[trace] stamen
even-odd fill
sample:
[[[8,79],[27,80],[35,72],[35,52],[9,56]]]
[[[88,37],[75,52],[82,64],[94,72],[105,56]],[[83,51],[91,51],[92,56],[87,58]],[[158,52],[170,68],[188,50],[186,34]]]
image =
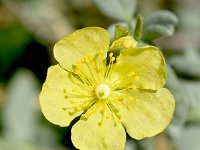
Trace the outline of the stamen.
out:
[[[91,107],[87,109],[86,113],[82,115],[80,119],[83,120],[87,120],[91,115],[96,113],[98,106],[97,107],[98,103],[93,103],[93,105]]]
[[[94,65],[94,61],[91,56],[88,63],[86,60],[85,63],[87,66],[89,70],[89,74],[91,75],[90,78],[94,80],[92,80],[96,85],[97,83],[97,79],[96,78],[98,73],[96,72],[97,70],[96,66]]]
[[[105,112],[103,111],[105,110],[101,110],[100,112],[102,116],[100,123],[99,121],[98,124],[100,126],[101,126],[103,122]]]
[[[96,100],[94,99],[89,99],[91,100],[83,101],[76,102],[72,100],[71,99],[70,104],[72,101],[73,105],[74,103],[78,103],[80,104],[72,107],[69,107],[61,108],[65,111],[73,109],[75,111],[71,112],[67,112],[70,114],[68,115],[73,115],[78,112],[81,111],[87,110],[89,108],[94,104]]]
[[[105,63],[104,65],[105,61],[104,63],[103,58],[104,51],[102,50],[100,50],[99,53],[99,58],[95,63],[97,67],[99,65],[98,73],[96,74],[98,74],[100,78],[100,82],[101,84],[104,80],[105,70]]]
[[[69,74],[69,79],[70,79],[73,84],[74,82],[74,86],[77,86],[75,87],[88,92],[93,92],[89,89],[92,89],[90,87],[92,86],[88,86],[89,84],[90,83],[86,84],[83,84],[88,81],[84,80],[83,81],[83,77],[82,79],[79,75],[71,73],[70,71]],[[74,76],[77,75],[83,82],[83,83]]]
[[[120,112],[115,108],[113,108],[112,104],[111,106],[109,102],[106,102],[107,106],[110,111],[112,118],[114,122],[114,127],[118,126],[116,125],[120,123],[121,123],[121,116],[119,117],[120,116],[116,113]]]
[[[82,93],[78,92],[79,91],[75,92],[74,91],[70,92],[67,92],[66,90],[64,97],[64,98],[68,99],[66,98],[89,98],[94,96],[94,94],[87,92],[87,93],[82,91]]]
[[[115,65],[114,66],[115,57],[113,57],[113,53],[111,53],[109,54],[110,60],[110,61],[107,69],[105,75],[105,79],[108,78],[113,70],[113,68]]]
[[[133,72],[135,71],[131,71],[131,72],[127,74],[119,73],[117,74],[119,75],[115,75],[118,77],[112,78],[112,79],[111,83],[113,91],[114,90],[121,91],[125,91],[131,89],[135,90],[136,89],[138,88],[134,85],[134,81],[138,81],[139,80],[139,76],[135,74],[137,73]],[[130,80],[125,78],[128,78],[126,77],[130,78]]]
[[[112,52],[111,54],[110,52],[109,57],[112,58],[113,54]]]

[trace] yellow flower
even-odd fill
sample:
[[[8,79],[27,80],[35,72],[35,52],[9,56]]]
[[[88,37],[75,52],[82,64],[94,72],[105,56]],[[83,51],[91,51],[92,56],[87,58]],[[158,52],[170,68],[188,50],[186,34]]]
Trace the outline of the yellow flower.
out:
[[[72,128],[72,142],[78,149],[89,150],[120,150],[124,148],[126,137],[126,132],[134,139],[140,139],[153,136],[163,131],[167,126],[172,118],[175,106],[174,98],[171,94],[170,91],[163,87],[166,81],[166,71],[164,58],[158,48],[152,46],[136,47],[137,43],[131,36],[124,37],[116,41],[109,47],[109,33],[104,29],[97,27],[88,27],[74,32],[57,43],[54,48],[54,55],[59,64],[48,68],[47,78],[40,94],[40,102],[43,114],[52,123],[62,126],[68,126],[73,119],[81,115],[80,119]],[[118,48],[122,49],[119,56],[115,58],[112,52],[108,53],[109,62],[106,63],[106,55],[109,50]]]

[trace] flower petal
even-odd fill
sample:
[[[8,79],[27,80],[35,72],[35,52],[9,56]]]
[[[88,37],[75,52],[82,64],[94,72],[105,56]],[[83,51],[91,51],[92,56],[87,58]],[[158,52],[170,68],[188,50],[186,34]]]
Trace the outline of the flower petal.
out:
[[[139,91],[135,91],[130,93],[133,98],[137,99],[137,102],[132,99],[126,100],[127,105],[128,104],[132,107],[131,109],[127,109],[126,107],[118,105],[116,107],[119,109],[121,117],[122,123],[126,129],[127,133],[132,137],[139,140],[144,138],[153,136],[163,131],[167,126],[172,118],[174,112],[175,106],[175,101],[173,96],[168,89],[163,88],[154,93],[151,93],[143,91],[143,92]]]
[[[76,148],[83,150],[123,150],[125,145],[126,139],[126,134],[124,129],[122,125],[120,123],[116,126],[114,126],[114,122],[111,117],[110,119],[104,118],[104,119],[101,126],[98,125],[98,122],[100,122],[102,118],[102,114],[99,110],[94,114],[93,114],[89,117],[87,121],[81,120],[80,120],[73,126],[72,131],[72,141]]]
[[[109,34],[107,31],[102,28],[96,27],[88,27],[76,31],[64,38],[57,42],[54,47],[54,56],[58,62],[59,62],[62,67],[68,70],[72,70],[72,66],[75,62],[79,61],[84,57],[85,57],[90,54],[91,55],[95,54],[102,50],[106,53],[108,51],[110,39]]]
[[[113,42],[110,48],[111,48],[111,49],[116,47],[117,48],[121,48],[119,47],[126,49],[135,48],[137,45],[137,41],[134,40],[133,37],[129,36],[124,36],[126,37],[123,37]]]
[[[55,124],[62,126],[68,126],[73,119],[78,116],[82,113],[81,111],[73,115],[69,115],[69,111],[70,112],[74,110],[63,110],[63,108],[68,107],[73,107],[73,104],[70,103],[68,99],[65,98],[65,94],[63,90],[66,89],[64,90],[72,89],[74,86],[72,82],[68,79],[68,72],[62,69],[59,65],[54,65],[56,66],[53,66],[48,69],[47,78],[44,84],[43,85],[42,90],[39,97],[40,101],[41,108],[44,115],[49,121]]]
[[[166,82],[166,69],[164,57],[163,58],[162,54],[158,48],[151,46],[147,46],[145,47],[139,47],[122,51],[121,50],[121,55],[119,56],[119,60],[116,65],[116,72],[118,72],[124,75],[124,80],[126,80],[126,77],[128,73],[134,72],[137,77],[138,75],[139,79],[140,80],[136,81],[135,82],[133,77],[134,85],[134,86],[140,89],[149,89],[156,90],[162,88]]]

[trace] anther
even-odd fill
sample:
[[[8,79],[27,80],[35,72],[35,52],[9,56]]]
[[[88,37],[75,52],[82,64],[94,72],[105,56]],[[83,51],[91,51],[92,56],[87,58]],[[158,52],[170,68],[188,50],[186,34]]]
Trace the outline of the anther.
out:
[[[101,126],[102,124],[102,122],[99,122],[98,125]]]
[[[88,117],[82,115],[80,119],[86,121],[88,120]]]
[[[111,62],[114,62],[115,61],[115,57],[112,57],[111,60]]]
[[[76,113],[74,112],[68,112],[69,115],[72,116]]]
[[[112,52],[111,54],[110,52],[109,57],[112,58],[113,54]]]

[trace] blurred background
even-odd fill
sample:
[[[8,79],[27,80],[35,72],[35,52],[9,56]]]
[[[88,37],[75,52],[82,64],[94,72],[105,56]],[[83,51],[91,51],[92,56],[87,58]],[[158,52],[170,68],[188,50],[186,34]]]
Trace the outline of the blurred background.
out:
[[[162,133],[154,137],[138,141],[132,139],[128,137],[125,150],[200,150],[200,45],[200,0],[160,0],[101,0],[0,0],[0,150],[71,150],[75,149],[71,141],[71,126],[75,123],[72,123],[69,127],[63,128],[54,125],[47,121],[41,112],[38,100],[38,96],[42,85],[45,80],[48,67],[57,63],[53,56],[53,45],[60,39],[77,29],[89,26],[97,26],[109,29],[111,36],[113,33],[113,24],[119,23],[125,26],[130,25],[134,26],[137,14],[142,14],[144,21],[144,29],[141,41],[159,46],[162,50],[167,62],[168,81],[166,87],[170,89],[176,98],[176,108],[173,120],[167,129]],[[167,10],[173,13],[161,13],[160,10]],[[125,10],[131,10],[126,12]]]

